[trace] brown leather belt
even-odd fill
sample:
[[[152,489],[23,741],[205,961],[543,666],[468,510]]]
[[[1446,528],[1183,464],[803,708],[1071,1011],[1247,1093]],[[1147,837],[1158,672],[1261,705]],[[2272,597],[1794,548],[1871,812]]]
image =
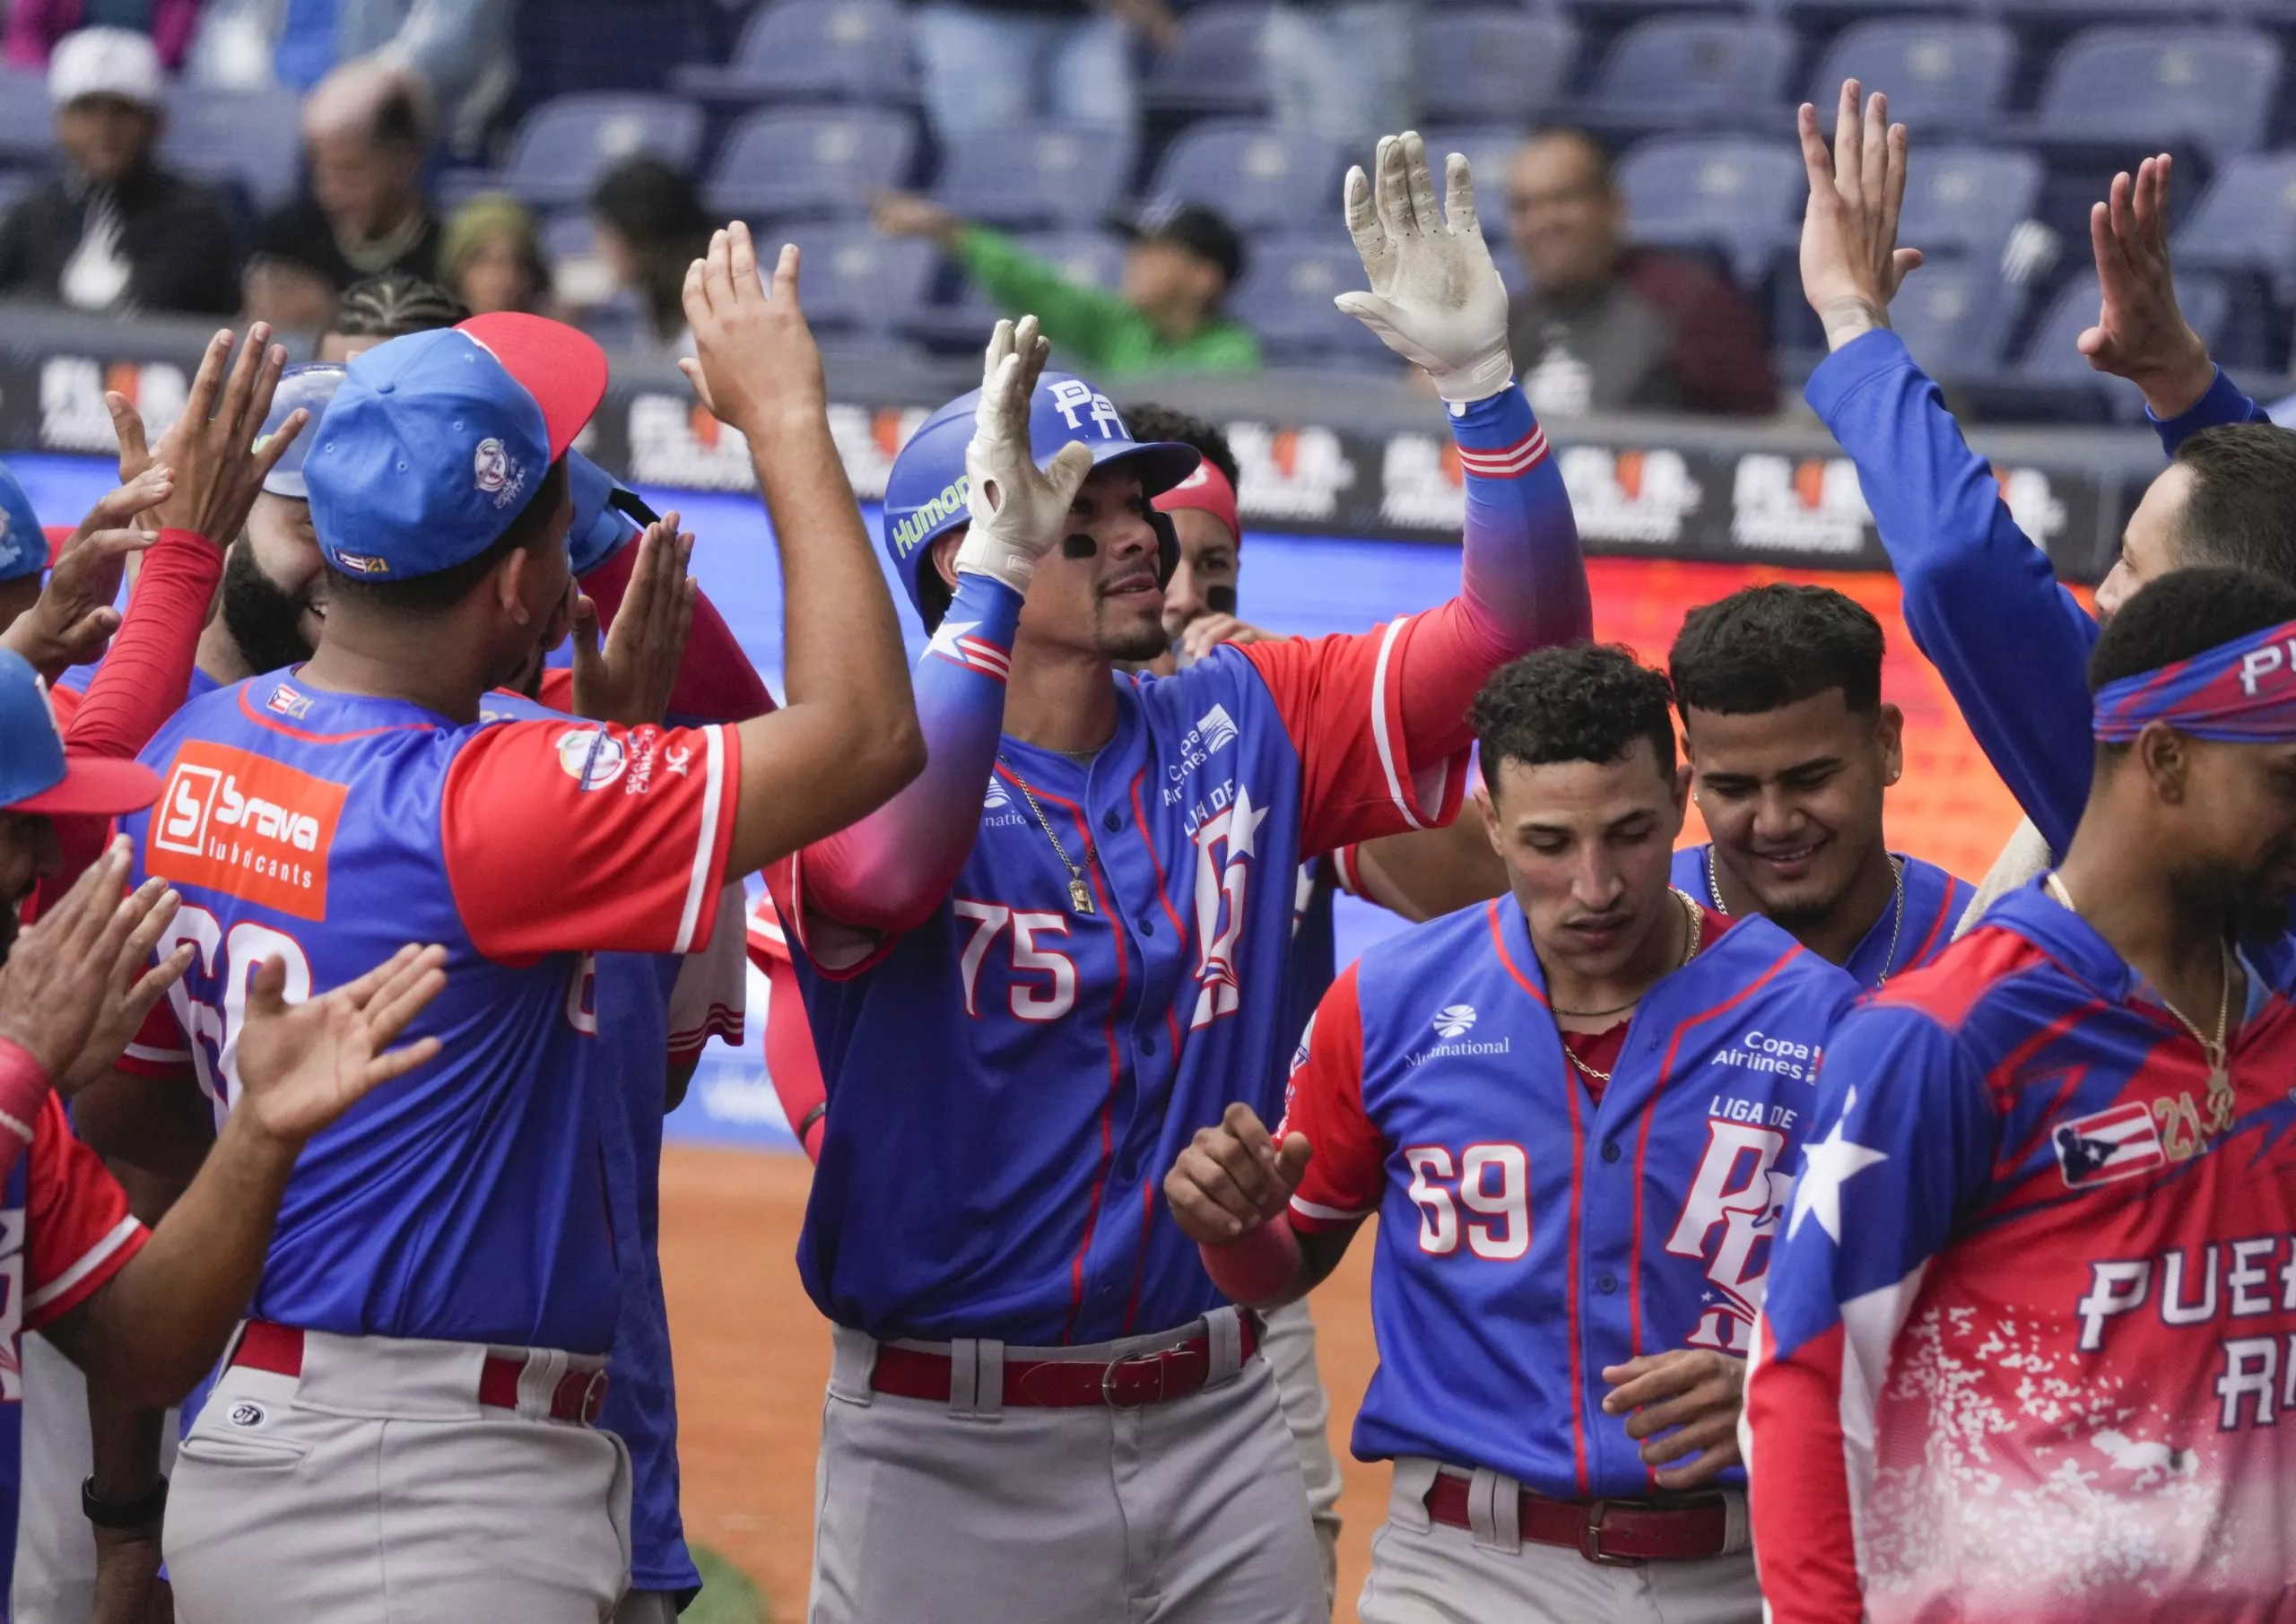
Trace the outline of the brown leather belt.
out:
[[[1713,1495],[1667,1507],[1618,1499],[1560,1500],[1521,1490],[1518,1526],[1522,1540],[1578,1550],[1587,1560],[1602,1565],[1631,1566],[1645,1562],[1704,1559],[1725,1554],[1727,1540],[1727,1506],[1722,1496]],[[1439,1473],[1424,1501],[1433,1521],[1463,1529],[1472,1527],[1470,1510],[1471,1480]]]
[[[1208,1383],[1212,1366],[1209,1337],[1200,1335],[1166,1350],[1109,1362],[1006,1359],[1003,1364],[1003,1404],[1007,1407],[1109,1407],[1126,1410],[1171,1401],[1200,1392]],[[880,1344],[870,1380],[873,1390],[909,1398],[947,1403],[952,1394],[952,1359],[944,1353]],[[1239,1316],[1240,1359],[1249,1359],[1260,1344],[1261,1325],[1257,1316],[1247,1311]]]

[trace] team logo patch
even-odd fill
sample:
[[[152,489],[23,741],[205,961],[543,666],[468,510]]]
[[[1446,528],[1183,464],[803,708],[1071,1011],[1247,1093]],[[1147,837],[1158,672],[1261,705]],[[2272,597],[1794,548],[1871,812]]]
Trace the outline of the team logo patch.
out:
[[[2052,1134],[2053,1143],[2066,1186],[2075,1189],[2147,1173],[2164,1167],[2167,1159],[2149,1107],[2142,1102],[2133,1102],[2059,1125]]]
[[[1458,1038],[1472,1029],[1478,1019],[1477,1012],[1470,1004],[1456,1003],[1445,1007],[1439,1012],[1431,1025],[1439,1037],[1447,1040]]]
[[[1206,756],[1214,754],[1236,741],[1239,732],[1237,725],[1223,706],[1216,703],[1198,720],[1197,727]]]
[[[628,752],[621,742],[602,729],[577,728],[561,733],[555,743],[561,767],[585,792],[609,786],[622,777],[628,765]]]
[[[204,740],[184,743],[168,771],[162,793],[146,827],[146,870],[176,881],[234,895],[307,920],[326,918],[329,853],[348,787],[238,749]]]
[[[1006,809],[1011,805],[1010,793],[1000,779],[993,776],[988,780],[984,803],[984,811],[992,812]]]
[[[481,441],[475,448],[474,462],[474,483],[479,490],[491,494],[504,490],[510,481],[509,462],[506,449],[500,439],[489,438]]]
[[[266,708],[274,714],[300,720],[308,714],[311,702],[309,698],[282,683],[275,688],[266,702]]]
[[[241,1402],[231,1406],[228,1418],[232,1426],[243,1428],[250,1428],[259,1426],[265,1419],[265,1412],[261,1407],[252,1403]]]

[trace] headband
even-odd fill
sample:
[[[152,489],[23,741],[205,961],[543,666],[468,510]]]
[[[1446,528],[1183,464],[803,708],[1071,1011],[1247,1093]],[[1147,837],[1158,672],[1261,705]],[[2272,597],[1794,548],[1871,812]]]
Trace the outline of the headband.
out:
[[[1203,510],[1222,521],[1239,542],[1241,534],[1235,492],[1225,474],[1207,457],[1184,481],[1153,499],[1155,508],[1167,514],[1181,509]]]
[[[2158,720],[2196,737],[2237,743],[2296,743],[2296,620],[2230,641],[2191,657],[2106,684],[2094,696],[2092,731],[2097,741],[2118,743],[2133,741],[2148,723]]]

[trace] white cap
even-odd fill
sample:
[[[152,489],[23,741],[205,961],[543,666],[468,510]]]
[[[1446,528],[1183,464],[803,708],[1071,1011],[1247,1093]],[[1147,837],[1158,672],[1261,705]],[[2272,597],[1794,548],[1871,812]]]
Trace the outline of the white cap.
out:
[[[50,59],[48,86],[52,105],[59,108],[88,96],[112,96],[149,108],[159,108],[164,100],[164,77],[155,48],[147,35],[126,29],[95,27],[74,31],[55,45]]]

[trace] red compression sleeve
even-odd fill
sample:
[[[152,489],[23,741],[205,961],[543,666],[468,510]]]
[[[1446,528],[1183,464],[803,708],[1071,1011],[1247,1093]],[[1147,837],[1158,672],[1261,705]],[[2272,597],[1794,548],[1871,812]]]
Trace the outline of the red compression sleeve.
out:
[[[200,636],[206,624],[223,568],[224,552],[196,532],[169,529],[145,554],[124,621],[66,732],[66,748],[78,754],[119,758],[135,757],[185,701]]]
[[[667,708],[669,715],[684,722],[735,723],[767,713],[774,708],[769,690],[722,616],[704,593],[696,603],[687,645]],[[597,607],[601,627],[610,623],[626,592],[639,550],[634,540],[580,579],[581,590]]]
[[[0,1038],[0,1177],[4,1177],[30,1146],[42,1102],[52,1086],[47,1073],[30,1052],[13,1040]]]
[[[1271,1304],[1283,1296],[1292,1285],[1302,1265],[1302,1253],[1296,1232],[1285,1213],[1279,1213],[1230,1244],[1215,1246],[1199,1244],[1199,1251],[1213,1283],[1232,1301],[1248,1306]]]

